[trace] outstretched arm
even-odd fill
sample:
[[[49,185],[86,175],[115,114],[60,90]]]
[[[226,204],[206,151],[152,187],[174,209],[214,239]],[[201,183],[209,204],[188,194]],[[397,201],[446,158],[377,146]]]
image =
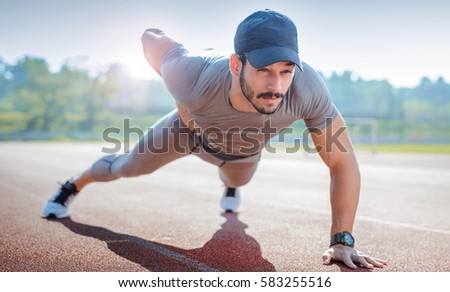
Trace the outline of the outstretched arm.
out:
[[[167,50],[171,48],[173,45],[177,45],[178,43],[167,36],[162,30],[153,28],[145,30],[141,38],[141,43],[142,41],[144,55],[147,61],[156,71],[161,76],[160,63],[162,58]]]
[[[330,196],[332,215],[332,223],[330,233],[331,236],[337,233],[346,231],[351,233],[352,231],[359,198],[360,188],[360,174],[358,164],[346,128],[343,118],[339,114],[325,129],[316,133],[312,133],[312,137],[320,156],[330,170],[331,183],[330,188]],[[367,268],[382,267],[387,263],[383,260],[379,260],[363,254],[350,247],[339,244],[336,244],[329,248],[323,256],[324,264],[330,264],[332,259],[344,262],[349,268],[357,268],[354,263],[358,263]]]
[[[155,69],[157,73],[161,76],[161,61],[164,55],[171,47],[175,45],[179,45],[179,43],[170,38],[161,30],[152,28],[152,29],[146,29],[141,38],[141,43],[142,41],[144,55],[148,63]],[[191,119],[186,108],[177,101],[177,107],[178,107],[180,116],[185,125],[191,125],[190,121]],[[177,81],[181,82],[180,80]]]

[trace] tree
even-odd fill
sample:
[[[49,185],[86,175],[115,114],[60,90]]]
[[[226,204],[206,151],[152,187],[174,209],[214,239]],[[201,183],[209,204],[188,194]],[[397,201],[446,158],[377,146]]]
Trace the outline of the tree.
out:
[[[54,128],[62,118],[61,105],[56,97],[54,81],[48,65],[44,59],[26,57],[18,61],[16,65],[11,67],[11,86],[13,91],[14,105],[14,109],[20,111],[27,113],[26,127],[25,131],[31,131],[35,130],[44,131],[48,131]]]

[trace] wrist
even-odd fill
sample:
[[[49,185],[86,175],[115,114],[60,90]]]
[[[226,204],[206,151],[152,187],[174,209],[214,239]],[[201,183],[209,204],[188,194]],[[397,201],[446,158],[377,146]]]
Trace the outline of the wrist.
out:
[[[341,244],[345,246],[348,246],[353,248],[355,244],[355,240],[353,236],[350,232],[344,231],[343,232],[339,232],[332,235],[330,239],[330,247],[337,244]]]

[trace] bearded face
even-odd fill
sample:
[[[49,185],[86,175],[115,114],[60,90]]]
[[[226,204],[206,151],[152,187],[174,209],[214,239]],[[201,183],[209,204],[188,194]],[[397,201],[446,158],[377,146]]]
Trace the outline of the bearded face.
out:
[[[282,62],[278,62],[263,68],[253,68],[248,61],[245,66],[243,66],[239,76],[239,81],[242,92],[246,99],[250,102],[257,112],[264,114],[273,114],[279,107],[293,79],[294,66],[292,63]]]

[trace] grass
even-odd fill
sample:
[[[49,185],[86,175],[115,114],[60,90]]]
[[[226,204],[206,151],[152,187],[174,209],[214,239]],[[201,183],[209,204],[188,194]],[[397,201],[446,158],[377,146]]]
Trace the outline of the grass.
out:
[[[381,144],[376,146],[368,145],[356,145],[355,148],[356,150],[367,151],[392,152],[416,153],[450,154],[450,144],[449,143],[445,144]]]
[[[381,144],[374,146],[370,144],[356,144],[354,147],[356,151],[394,152],[399,153],[413,153],[436,154],[450,154],[450,143],[438,144],[417,144],[411,143],[409,144]],[[304,145],[301,147],[295,147],[289,143],[277,143],[277,144],[270,145],[278,151],[286,151],[286,149],[296,149],[295,152],[300,151],[305,151]],[[313,151],[314,146],[311,143],[308,147],[309,151],[315,152]]]

